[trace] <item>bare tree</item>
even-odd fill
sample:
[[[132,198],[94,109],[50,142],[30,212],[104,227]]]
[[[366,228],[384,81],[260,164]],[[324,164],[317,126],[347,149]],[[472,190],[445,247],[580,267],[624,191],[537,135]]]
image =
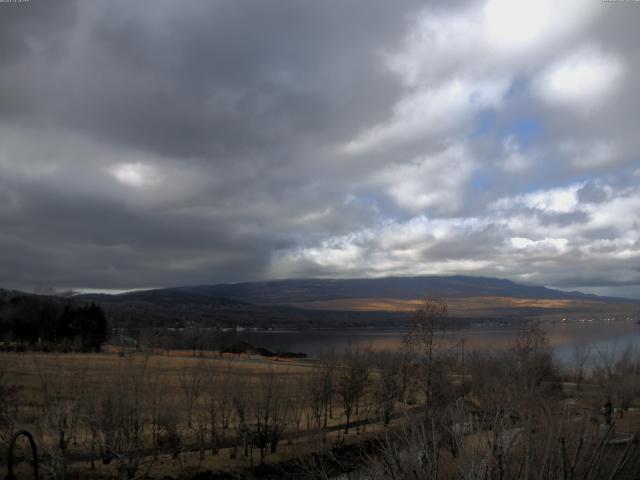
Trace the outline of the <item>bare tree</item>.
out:
[[[577,411],[558,410],[556,398],[542,396],[543,405],[530,403],[520,419],[514,420],[506,404],[484,419],[473,415],[464,425],[453,424],[451,428],[433,418],[409,418],[402,428],[385,430],[384,435],[378,442],[378,449],[363,459],[363,478],[403,480],[420,478],[450,480],[506,479],[537,480],[541,478],[557,480],[582,479],[590,480],[605,479],[631,480],[636,478],[640,469],[640,444],[630,441],[624,446],[615,445],[612,430],[602,437],[591,429],[588,418],[576,416]],[[449,449],[442,448],[447,440],[447,433],[456,445],[455,454]]]
[[[378,354],[375,358],[375,364],[377,372],[374,383],[373,398],[376,404],[376,409],[384,424],[385,425],[389,424],[395,409],[396,402],[400,399],[401,392],[400,383],[400,375],[401,365],[397,357],[392,354]]]
[[[118,463],[118,469],[121,474],[122,478],[131,479],[136,477],[144,461],[144,434],[146,421],[145,408],[146,379],[148,375],[148,357],[144,357],[129,355],[119,359],[118,365],[108,378],[104,379],[101,395],[101,399],[96,409],[96,422],[100,432],[103,462],[109,463],[115,459]]]
[[[415,367],[412,372],[417,375],[422,387],[422,392],[427,406],[434,406],[443,400],[448,382],[446,375],[447,369],[455,356],[453,352],[455,342],[448,314],[448,306],[444,300],[436,299],[424,299],[415,311],[412,318],[412,329],[405,339],[405,347]]]
[[[331,362],[325,360],[313,366],[305,380],[311,412],[316,424],[316,428],[326,428],[331,412],[331,405],[335,390],[334,367]]]
[[[622,417],[630,407],[634,399],[640,396],[640,356],[637,351],[631,347],[627,347],[622,352],[618,353],[617,348],[610,351],[600,350],[595,365],[593,373],[593,377],[605,396],[612,397],[617,407],[619,415]]]
[[[308,392],[304,385],[299,385],[290,385],[291,390],[289,395],[290,401],[290,405],[289,409],[291,422],[295,428],[295,433],[299,435],[303,416],[309,408]]]
[[[187,424],[188,428],[192,428],[192,420],[194,407],[203,392],[203,388],[205,375],[205,367],[204,362],[201,358],[195,365],[185,369],[185,371],[182,371],[179,377],[180,386],[184,397],[184,403],[187,416]]]
[[[229,427],[233,410],[233,391],[234,387],[233,374],[229,365],[221,374],[214,370],[208,376],[204,391],[204,400],[207,417],[207,422],[209,429],[209,443],[212,454],[216,454],[223,439],[224,433]]]
[[[343,409],[345,416],[345,434],[349,433],[350,422],[353,411],[358,412],[360,401],[364,393],[369,374],[368,362],[362,352],[350,349],[346,351],[339,368],[337,383],[337,390],[342,400]]]
[[[545,380],[557,379],[557,368],[554,363],[552,352],[548,345],[546,334],[539,324],[535,323],[519,332],[512,347],[508,353],[513,362],[512,368],[513,376],[513,380],[518,387],[526,394],[537,390]]]
[[[250,405],[252,422],[250,426],[253,442],[259,451],[261,464],[263,464],[268,450],[272,453],[276,451],[286,425],[288,410],[288,400],[285,394],[283,380],[274,371],[261,375],[255,387],[254,394]]]
[[[162,414],[165,409],[169,408],[166,388],[167,384],[167,379],[166,370],[161,363],[151,370],[147,379],[147,405],[149,410],[151,433],[151,445],[154,450],[158,447],[162,428]],[[148,353],[146,357],[150,358]],[[163,357],[157,357],[160,359]]]
[[[3,446],[7,445],[16,428],[18,420],[19,407],[22,401],[20,389],[19,385],[12,381],[9,381],[5,372],[0,372],[0,443],[2,450],[0,450],[1,457],[6,459],[6,453]]]
[[[584,344],[578,344],[573,347],[570,368],[571,373],[576,386],[576,391],[580,392],[584,380],[586,367],[592,354],[592,349],[590,345]]]
[[[250,394],[251,390],[249,385],[245,382],[236,382],[232,395],[232,400],[234,407],[236,420],[235,424],[236,438],[234,446],[230,451],[231,458],[235,459],[237,455],[237,447],[240,446],[244,451],[244,457],[251,455],[251,462],[252,464],[253,443],[251,440],[250,421],[251,409]]]
[[[48,454],[49,462],[48,469],[53,478],[68,478],[68,459],[70,443],[76,436],[82,414],[82,399],[87,383],[87,367],[82,365],[70,367],[63,364],[59,355],[48,356],[46,365],[37,354],[32,357],[38,374],[41,399],[41,407],[40,425],[43,430],[41,437],[43,447]]]

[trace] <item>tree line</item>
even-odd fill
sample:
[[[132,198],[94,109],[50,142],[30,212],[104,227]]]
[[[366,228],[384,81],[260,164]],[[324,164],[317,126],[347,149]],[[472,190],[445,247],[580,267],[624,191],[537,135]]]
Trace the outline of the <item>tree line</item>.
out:
[[[83,351],[98,351],[107,338],[108,326],[105,314],[101,307],[93,303],[76,305],[70,299],[64,300],[50,297],[19,295],[0,301],[0,338],[5,348],[30,349],[36,348],[44,350],[49,349]]]

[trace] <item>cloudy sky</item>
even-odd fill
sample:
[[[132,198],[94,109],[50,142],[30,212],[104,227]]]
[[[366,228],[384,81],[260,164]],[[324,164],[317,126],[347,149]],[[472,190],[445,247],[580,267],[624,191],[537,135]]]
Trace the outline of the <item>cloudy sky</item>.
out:
[[[42,286],[83,289],[124,289],[293,277],[349,277],[420,274],[461,274],[495,276],[533,284],[640,298],[640,97],[637,79],[640,68],[640,2],[603,2],[599,0],[511,0],[426,2],[375,0],[236,0],[33,1],[0,5],[0,286],[27,289]]]

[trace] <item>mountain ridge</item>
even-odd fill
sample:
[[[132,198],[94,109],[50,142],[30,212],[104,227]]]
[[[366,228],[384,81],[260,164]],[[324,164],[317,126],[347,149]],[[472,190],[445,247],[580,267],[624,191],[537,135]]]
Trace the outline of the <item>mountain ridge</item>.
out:
[[[403,325],[423,298],[438,298],[448,301],[450,317],[462,321],[498,320],[503,321],[541,319],[558,320],[565,318],[607,318],[615,316],[624,318],[637,317],[640,311],[640,300],[600,296],[573,291],[569,292],[533,285],[520,284],[507,279],[454,275],[450,276],[417,276],[345,279],[291,279],[206,285],[182,286],[125,292],[116,294],[88,293],[73,296],[74,301],[95,302],[103,307],[114,325],[165,326],[190,324],[233,327],[238,325],[262,328],[325,328],[330,325],[336,328],[346,328],[359,326]]]
[[[309,301],[375,297],[407,300],[428,297],[439,297],[443,298],[471,296],[478,297],[504,296],[522,298],[590,300],[624,302],[636,302],[632,299],[600,296],[576,291],[567,292],[542,286],[521,284],[510,280],[498,278],[456,275],[448,276],[430,275],[428,276],[401,276],[370,278],[332,279],[302,278],[261,281],[173,287],[162,289],[226,297],[261,304],[277,304],[298,303]]]

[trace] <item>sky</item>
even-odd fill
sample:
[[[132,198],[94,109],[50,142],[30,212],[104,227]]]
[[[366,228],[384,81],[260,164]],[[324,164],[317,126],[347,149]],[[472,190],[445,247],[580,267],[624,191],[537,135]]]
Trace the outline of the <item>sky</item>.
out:
[[[640,298],[640,101],[637,78],[640,68],[640,2],[585,0],[394,1],[382,0],[179,0],[114,1],[31,0],[24,3],[0,3],[0,287],[30,290],[41,287],[110,290],[305,277],[343,278],[433,274],[483,275],[570,290]]]

